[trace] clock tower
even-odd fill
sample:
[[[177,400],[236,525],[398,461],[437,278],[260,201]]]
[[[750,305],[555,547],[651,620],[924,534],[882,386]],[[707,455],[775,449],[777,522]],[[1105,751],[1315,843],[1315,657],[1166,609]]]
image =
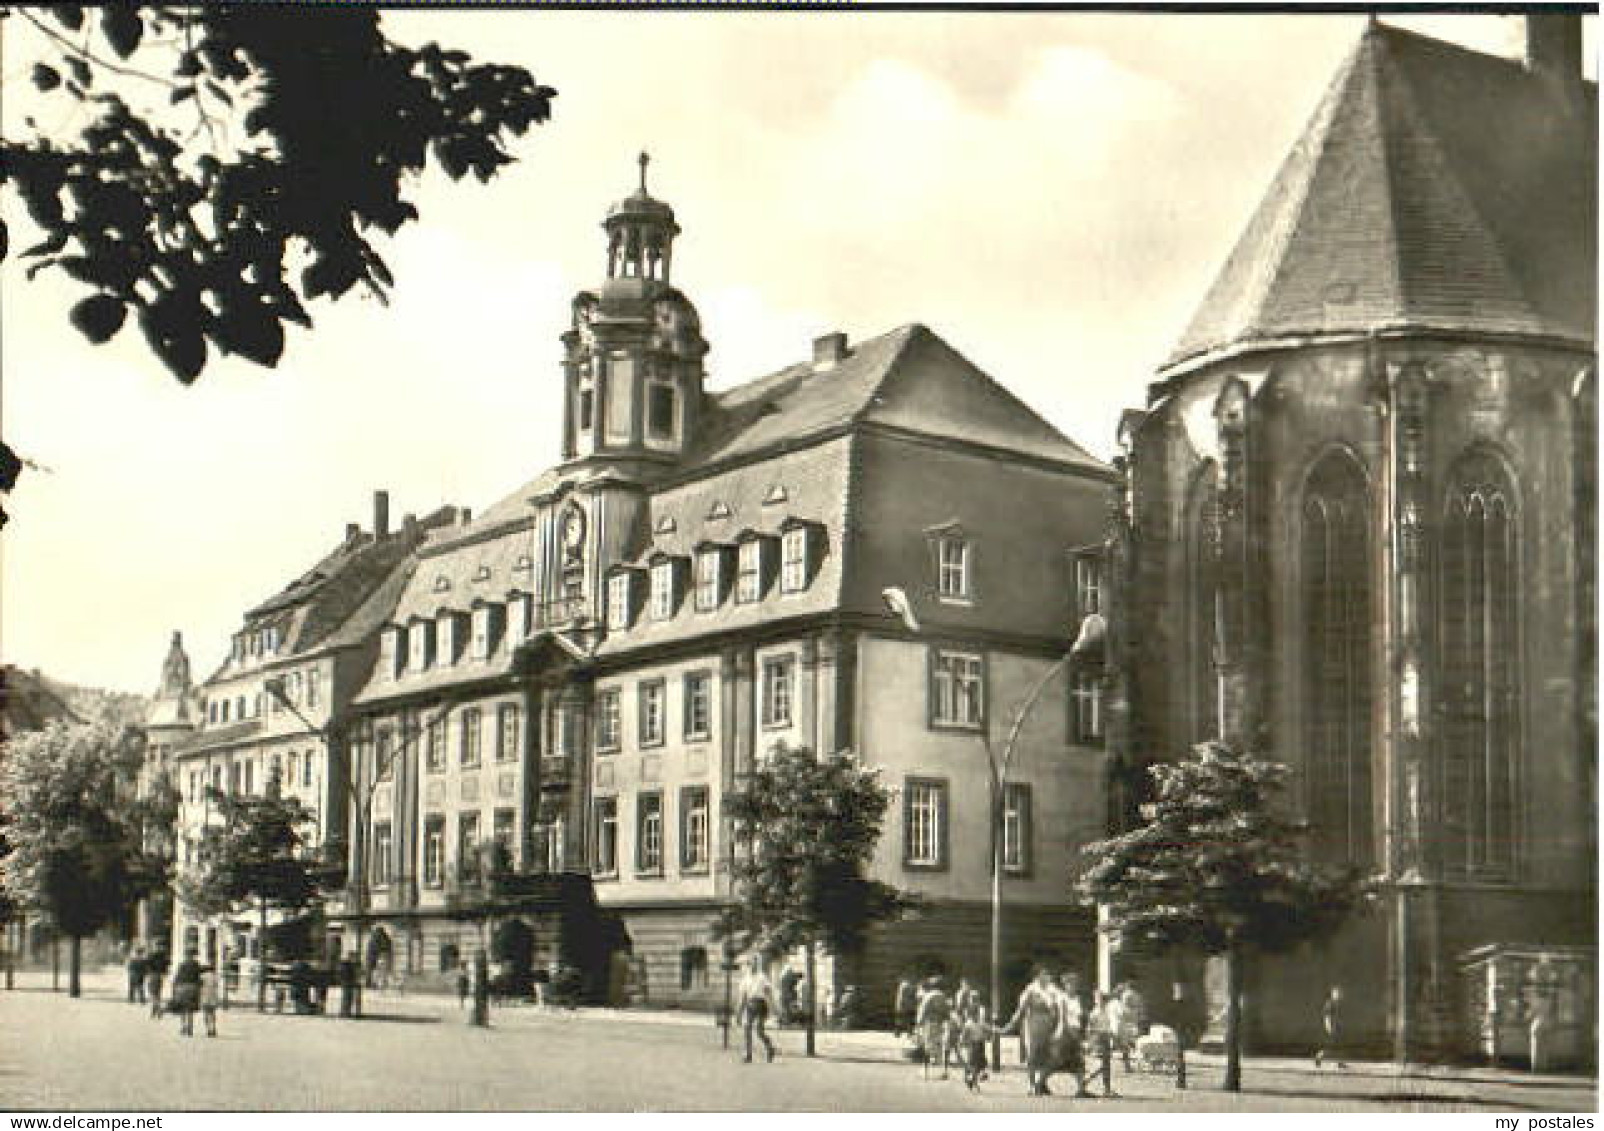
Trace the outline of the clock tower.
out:
[[[642,153],[638,189],[610,207],[602,225],[607,237],[606,279],[599,287],[579,292],[572,304],[572,327],[563,335],[565,388],[563,453],[566,461],[636,465],[641,470],[675,463],[694,439],[703,393],[703,359],[708,349],[694,305],[671,284],[673,241],[680,231],[672,207],[648,194],[646,179],[650,157]]]

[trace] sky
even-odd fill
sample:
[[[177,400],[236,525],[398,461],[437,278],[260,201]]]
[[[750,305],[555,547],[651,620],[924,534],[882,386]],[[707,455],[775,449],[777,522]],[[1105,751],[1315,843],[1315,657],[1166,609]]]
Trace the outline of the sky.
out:
[[[414,188],[421,217],[383,247],[397,283],[388,306],[361,295],[313,306],[314,330],[295,331],[276,370],[216,358],[188,389],[160,369],[133,330],[94,348],[64,318],[78,292],[47,275],[28,283],[14,254],[0,268],[0,408],[6,440],[34,463],[5,505],[12,519],[0,538],[0,657],[70,681],[148,693],[155,686],[171,632],[182,631],[198,676],[215,668],[245,610],[281,588],[340,540],[347,521],[371,526],[373,490],[389,490],[393,517],[455,503],[481,511],[559,458],[560,344],[572,295],[603,277],[602,215],[635,186],[637,152],[651,151],[650,190],[678,213],[673,279],[702,312],[709,389],[724,388],[809,357],[814,336],[841,329],[856,341],[916,320],[929,326],[1072,438],[1106,458],[1120,411],[1143,403],[1146,388],[1364,23],[1363,16],[1061,13],[571,12],[525,11],[386,12],[383,24],[397,40],[460,47],[483,59],[522,65],[559,91],[552,121],[516,143],[517,162],[488,187],[427,173]],[[1518,51],[1519,21],[1482,15],[1389,18],[1390,22],[1490,52]],[[4,46],[4,128],[13,137],[21,49],[14,34]]]

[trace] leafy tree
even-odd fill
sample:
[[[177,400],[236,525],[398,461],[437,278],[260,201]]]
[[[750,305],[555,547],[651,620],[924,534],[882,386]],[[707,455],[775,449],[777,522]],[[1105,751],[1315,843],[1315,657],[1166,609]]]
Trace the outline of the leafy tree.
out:
[[[778,744],[725,802],[737,838],[732,869],[734,899],[715,922],[715,934],[774,954],[806,946],[809,993],[816,998],[815,949],[820,945],[836,956],[857,952],[873,923],[898,916],[913,905],[911,897],[865,875],[889,804],[889,794],[876,775],[846,753],[819,758],[810,750]],[[815,1055],[815,1008],[812,1000],[806,1003],[808,1056]]]
[[[162,857],[145,853],[140,808],[131,801],[132,784],[143,754],[143,739],[136,730],[104,723],[78,724],[51,723],[44,730],[19,734],[8,742],[0,772],[0,795],[6,806],[0,817],[9,851],[0,862],[0,879],[13,902],[47,916],[70,940],[69,994],[80,995],[81,939],[123,918],[138,899],[159,887],[167,874]]]
[[[1285,787],[1288,769],[1214,741],[1199,744],[1185,761],[1152,765],[1155,800],[1141,808],[1146,824],[1125,834],[1083,847],[1093,861],[1078,884],[1085,901],[1108,906],[1107,928],[1125,942],[1145,944],[1157,950],[1177,948],[1225,958],[1227,978],[1225,1090],[1241,1090],[1241,993],[1244,966],[1252,953],[1277,952],[1331,932],[1363,897],[1366,888],[1355,870],[1313,865],[1299,846],[1307,826],[1287,816],[1278,800]]]
[[[29,117],[32,138],[0,140],[0,183],[9,183],[43,238],[25,250],[30,277],[43,270],[59,271],[88,289],[68,317],[93,344],[110,340],[132,319],[161,363],[186,384],[203,372],[210,350],[274,367],[284,351],[286,324],[313,325],[305,301],[340,297],[359,286],[383,300],[394,279],[371,239],[419,217],[405,190],[432,161],[456,181],[470,174],[484,183],[513,160],[507,143],[549,117],[555,92],[520,67],[475,62],[462,51],[400,45],[382,33],[379,12],[360,5],[199,5],[181,8],[112,3],[99,8],[73,4],[11,9],[11,33],[31,26],[39,51],[30,76],[51,121],[81,122],[74,137],[50,137]],[[0,446],[0,490],[8,490],[22,462]],[[10,243],[0,225],[0,257]]]
[[[233,796],[214,789],[208,794],[222,820],[205,828],[197,850],[198,864],[179,884],[180,899],[197,914],[210,916],[230,913],[239,908],[254,905],[258,913],[259,937],[263,943],[260,959],[265,964],[269,910],[301,911],[317,900],[324,861],[308,847],[304,831],[314,816],[298,799],[282,795],[276,775],[262,797]],[[258,987],[258,1007],[265,1008],[266,979],[261,978]]]

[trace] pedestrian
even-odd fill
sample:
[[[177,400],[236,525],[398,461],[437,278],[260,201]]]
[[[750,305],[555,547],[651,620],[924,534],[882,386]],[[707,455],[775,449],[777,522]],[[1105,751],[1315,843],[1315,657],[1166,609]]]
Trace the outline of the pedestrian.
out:
[[[893,1036],[900,1036],[911,1033],[918,997],[918,987],[911,974],[905,971],[902,975],[894,992],[893,1009]]]
[[[1117,1023],[1114,1032],[1114,1044],[1121,1057],[1124,1071],[1128,1074],[1132,1071],[1132,1055],[1136,1040],[1141,1031],[1132,1003],[1135,991],[1129,983],[1121,983],[1115,987],[1112,996],[1113,1015]]]
[[[1052,983],[1054,993],[1059,1003],[1060,1027],[1054,1037],[1053,1071],[1063,1071],[1072,1075],[1076,1083],[1076,1098],[1088,1098],[1090,1094],[1085,1085],[1086,1065],[1085,1047],[1086,1011],[1081,996],[1081,982],[1078,974],[1066,971]]]
[[[1316,1068],[1321,1068],[1325,1059],[1329,1056],[1335,1059],[1336,1066],[1339,1070],[1347,1068],[1341,1057],[1342,1026],[1341,1022],[1342,992],[1340,985],[1331,985],[1321,1007],[1322,1046],[1316,1049],[1313,1060]]]
[[[754,1034],[764,1047],[767,1061],[772,1062],[776,1055],[776,1049],[766,1030],[767,1021],[775,1009],[775,998],[773,985],[762,969],[758,958],[750,958],[739,987],[736,1014],[744,1033],[744,1062],[751,1063],[753,1056],[753,1042]]]
[[[150,1017],[159,1019],[163,1013],[162,996],[163,985],[169,964],[166,952],[158,948],[147,960],[145,966],[145,992],[150,1005]]]
[[[481,947],[475,954],[472,967],[471,988],[473,1004],[471,1024],[481,1027],[488,1027],[490,1023],[490,985],[488,955]]]
[[[467,1007],[471,985],[471,978],[468,964],[465,960],[458,964],[456,975],[456,988],[459,1001],[459,1010]]]
[[[963,1069],[965,1086],[971,1091],[977,1091],[980,1083],[989,1078],[988,1046],[998,1031],[991,1023],[986,1006],[977,999],[970,1006],[969,1011],[957,1027],[960,1063]]]
[[[217,1017],[219,1001],[219,979],[215,965],[208,964],[202,967],[200,975],[198,1004],[203,1016],[207,1037],[212,1038],[217,1037]]]
[[[857,1027],[859,1000],[858,988],[854,985],[847,985],[838,999],[835,1014],[835,1027],[842,1030],[851,1030]]]
[[[126,965],[128,1003],[141,1003],[145,1002],[144,983],[146,960],[144,945],[140,944],[134,947],[129,956]]]
[[[174,972],[171,989],[170,1009],[178,1014],[181,1035],[192,1038],[194,1014],[199,1004],[201,971],[196,952],[192,948],[185,955]]]
[[[795,1022],[798,1018],[799,985],[803,976],[788,964],[778,980],[778,1022],[783,1025]]]
[[[1050,972],[1038,966],[1031,981],[1021,993],[1014,1013],[1001,1032],[1020,1035],[1025,1066],[1028,1094],[1041,1097],[1050,1094],[1047,1081],[1053,1069],[1054,1039],[1063,1024],[1062,1002],[1053,985]]]
[[[1098,1073],[1102,1082],[1103,1095],[1108,1098],[1114,1095],[1112,1087],[1112,1069],[1113,1055],[1122,1016],[1122,1010],[1117,998],[1111,993],[1099,992],[1087,1024],[1088,1041],[1092,1053],[1097,1057]]]
[[[939,976],[932,975],[926,981],[918,1004],[915,1023],[922,1054],[922,1076],[929,1080],[933,1066],[939,1064],[942,1080],[948,1076],[948,1059],[949,1027],[952,1017],[951,1001],[944,990]]]

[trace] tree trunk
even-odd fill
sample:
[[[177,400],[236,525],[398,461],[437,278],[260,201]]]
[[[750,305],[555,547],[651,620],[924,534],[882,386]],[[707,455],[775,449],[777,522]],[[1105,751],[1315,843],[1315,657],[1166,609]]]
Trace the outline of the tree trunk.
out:
[[[815,1004],[818,998],[816,979],[816,953],[814,944],[810,939],[806,951],[806,977],[808,988],[807,1000],[802,1003],[805,1014],[805,1054],[809,1057],[816,1057],[816,1011]]]
[[[1225,1091],[1236,1092],[1241,1091],[1241,976],[1242,956],[1236,941],[1232,940],[1226,951],[1226,1008],[1224,1040],[1226,1057],[1224,1080],[1222,1086]]]
[[[71,935],[69,953],[69,996],[75,998],[81,997],[81,949],[82,939],[80,935]]]
[[[60,971],[59,952],[59,931],[52,925],[50,939],[51,959],[52,992],[59,992],[59,975]]]
[[[259,917],[257,971],[257,1003],[259,1012],[265,1012],[267,972],[267,900],[262,898],[259,902]]]

